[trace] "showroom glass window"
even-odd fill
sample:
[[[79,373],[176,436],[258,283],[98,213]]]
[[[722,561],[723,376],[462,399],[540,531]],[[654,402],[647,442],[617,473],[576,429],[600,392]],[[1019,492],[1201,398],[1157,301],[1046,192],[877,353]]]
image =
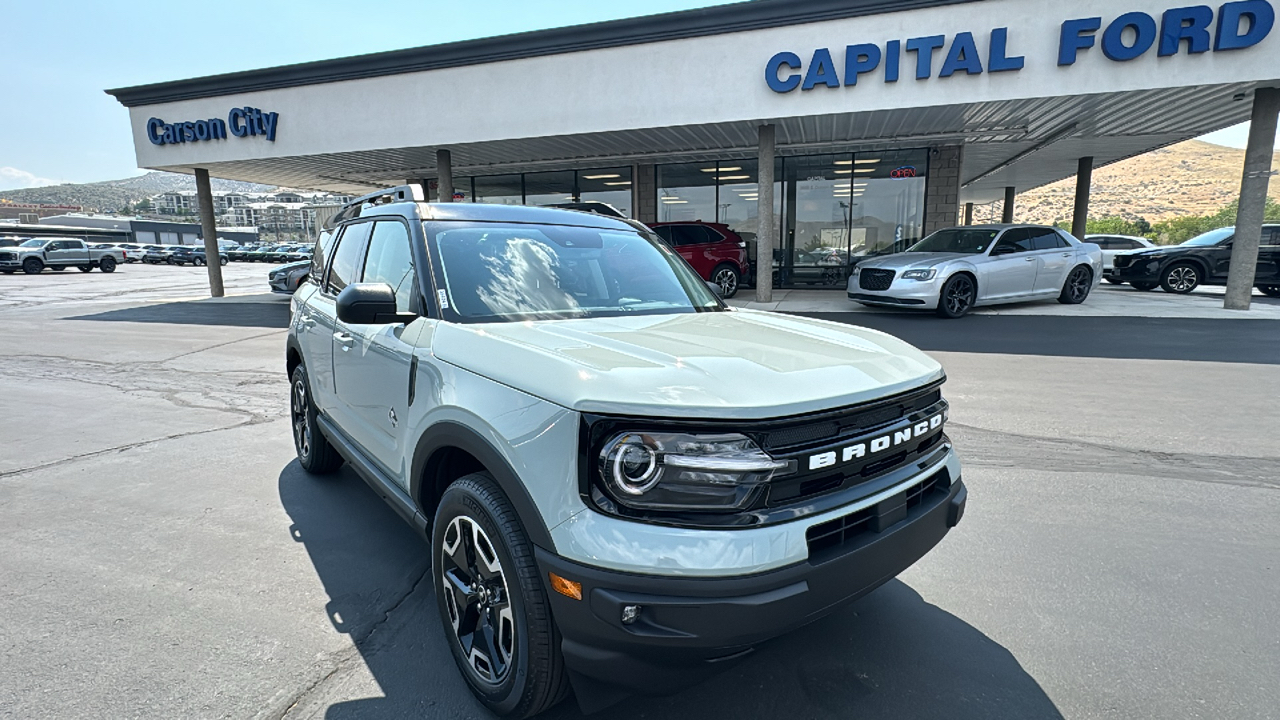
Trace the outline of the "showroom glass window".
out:
[[[506,205],[523,205],[523,191],[522,176],[517,173],[507,175],[481,176],[473,178],[473,202]]]
[[[715,222],[717,215],[717,163],[712,162],[662,165],[657,168],[658,201],[657,222],[690,221]]]
[[[575,171],[556,171],[554,172],[526,173],[524,177],[525,206],[542,206],[575,201]]]
[[[629,166],[578,171],[577,176],[578,199],[583,202],[603,202],[617,209],[626,217],[632,217],[632,170]]]
[[[849,201],[852,207],[853,253],[857,255],[888,250],[901,251],[923,238],[928,160],[928,149],[908,149],[869,153],[859,153],[854,156],[848,177],[852,178]]]

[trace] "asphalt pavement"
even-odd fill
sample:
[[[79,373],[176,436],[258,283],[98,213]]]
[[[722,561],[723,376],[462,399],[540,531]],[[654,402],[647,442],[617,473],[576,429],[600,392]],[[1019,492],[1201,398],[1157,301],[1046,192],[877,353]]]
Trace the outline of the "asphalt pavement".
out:
[[[113,275],[68,273],[0,278],[0,718],[485,718],[456,673],[431,601],[427,546],[350,471],[318,480],[298,469],[290,442],[282,347],[289,299],[265,294],[265,265],[226,267],[229,299],[202,300],[205,269],[125,266]],[[823,317],[894,331],[936,356],[947,367],[952,437],[964,460],[970,504],[962,524],[916,566],[863,600],[760,650],[722,675],[672,698],[633,698],[596,717],[628,718],[1274,718],[1280,715],[1280,560],[1279,321],[1059,313],[1051,317],[1022,306],[1010,316],[976,316],[953,322],[899,313],[835,313]],[[560,719],[580,716],[571,701],[547,715]]]

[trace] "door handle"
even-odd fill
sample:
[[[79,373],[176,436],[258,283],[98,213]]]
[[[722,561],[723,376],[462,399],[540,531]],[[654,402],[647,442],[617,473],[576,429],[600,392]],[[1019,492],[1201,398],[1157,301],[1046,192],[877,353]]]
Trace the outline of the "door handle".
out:
[[[350,334],[343,332],[335,332],[333,335],[334,339],[342,346],[344,352],[349,351],[353,345],[353,339]]]
[[[1068,258],[1072,256],[1072,253],[1065,252],[1061,254],[1064,257],[1068,257]]]
[[[1029,257],[1024,259],[1027,262],[1035,262],[1035,258],[1031,257]]]

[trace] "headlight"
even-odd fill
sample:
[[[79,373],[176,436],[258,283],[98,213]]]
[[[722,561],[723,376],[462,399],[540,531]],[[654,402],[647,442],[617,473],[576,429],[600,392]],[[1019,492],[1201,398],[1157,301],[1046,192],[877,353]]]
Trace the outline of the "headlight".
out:
[[[924,281],[931,280],[935,277],[937,273],[936,269],[914,269],[905,271],[901,277],[905,280],[915,280]]]
[[[752,440],[739,434],[693,435],[688,434],[627,432],[616,436],[604,446],[599,457],[599,471],[609,495],[620,504],[637,510],[732,511],[748,507],[756,498],[776,470],[788,467],[788,462],[775,460],[758,448]]]

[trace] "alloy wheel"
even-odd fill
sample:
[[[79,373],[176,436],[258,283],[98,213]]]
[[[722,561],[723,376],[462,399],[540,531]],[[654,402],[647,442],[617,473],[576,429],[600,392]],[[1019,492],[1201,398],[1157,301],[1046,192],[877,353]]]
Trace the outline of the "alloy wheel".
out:
[[[309,413],[309,401],[305,383],[300,377],[294,384],[292,393],[291,410],[294,439],[299,455],[304,458],[310,455],[312,432]]]
[[[974,288],[971,280],[963,275],[959,275],[947,286],[944,301],[947,311],[954,316],[958,316],[966,312],[973,303]]]
[[[1080,303],[1087,297],[1089,290],[1089,284],[1090,276],[1087,270],[1082,267],[1078,267],[1071,274],[1068,279],[1068,295],[1073,303]]]
[[[498,685],[506,679],[514,660],[516,640],[516,629],[510,594],[503,567],[493,544],[483,529],[469,516],[457,516],[451,521],[443,537],[440,568],[446,606],[454,637],[468,666],[479,680],[487,684]]]
[[[1177,293],[1187,292],[1194,288],[1198,283],[1198,275],[1195,269],[1186,265],[1173,268],[1169,273],[1168,278],[1168,285]]]
[[[714,282],[721,287],[723,297],[730,297],[736,292],[738,285],[738,279],[736,275],[732,270],[725,268],[720,271],[715,275]]]

